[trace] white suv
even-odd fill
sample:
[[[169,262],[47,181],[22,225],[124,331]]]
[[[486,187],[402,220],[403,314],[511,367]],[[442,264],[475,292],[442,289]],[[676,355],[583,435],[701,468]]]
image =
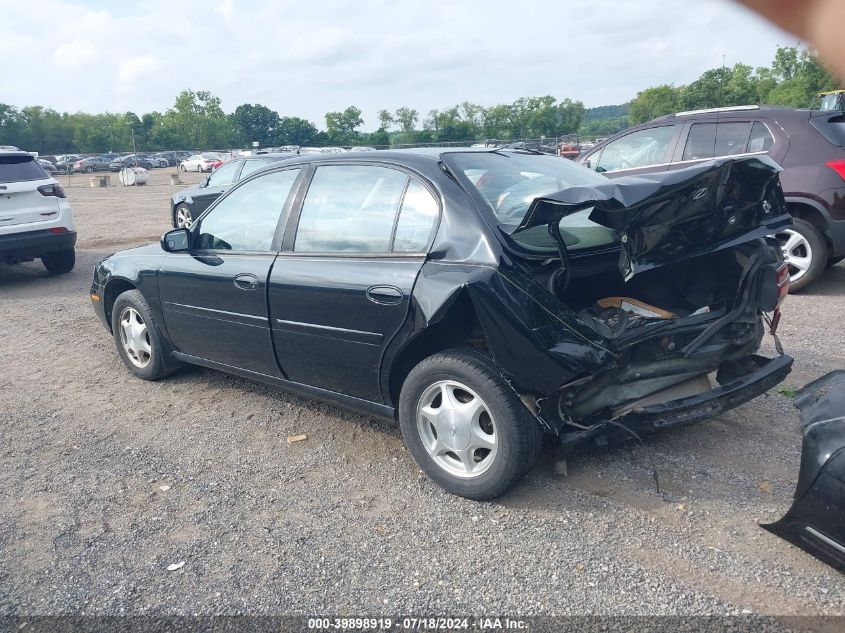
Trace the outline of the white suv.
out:
[[[49,272],[56,274],[67,273],[73,269],[75,262],[75,245],[77,236],[71,208],[61,185],[44,171],[33,155],[18,151],[0,151],[0,263],[18,263],[40,258]]]

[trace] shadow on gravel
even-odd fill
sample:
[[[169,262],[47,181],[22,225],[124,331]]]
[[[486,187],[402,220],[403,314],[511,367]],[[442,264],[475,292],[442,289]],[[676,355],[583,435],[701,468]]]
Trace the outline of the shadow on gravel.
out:
[[[845,263],[841,263],[826,270],[819,279],[807,287],[807,289],[797,293],[801,296],[845,296]]]

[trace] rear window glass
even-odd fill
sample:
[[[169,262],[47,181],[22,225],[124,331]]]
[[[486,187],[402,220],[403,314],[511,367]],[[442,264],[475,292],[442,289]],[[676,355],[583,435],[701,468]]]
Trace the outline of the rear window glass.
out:
[[[830,118],[820,117],[815,117],[810,119],[810,123],[831,143],[840,147],[845,147],[845,116],[838,115]]]
[[[525,249],[541,251],[556,251],[557,247],[545,226],[534,227],[515,232],[534,199],[574,186],[606,183],[607,178],[569,160],[558,157],[503,152],[445,153],[443,158],[453,170],[462,175],[486,200],[500,227]],[[584,210],[565,217],[560,222],[561,233],[570,250],[580,250],[611,245],[617,241],[616,232],[589,219],[590,210]]]
[[[32,156],[4,156],[0,155],[0,182],[5,183],[24,181],[38,180],[48,178],[48,175]]]

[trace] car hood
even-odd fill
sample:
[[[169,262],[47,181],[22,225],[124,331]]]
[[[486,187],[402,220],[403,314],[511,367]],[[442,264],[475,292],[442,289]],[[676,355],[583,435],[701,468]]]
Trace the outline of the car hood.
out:
[[[718,159],[680,170],[619,178],[598,184],[577,186],[535,199],[516,231],[536,226],[558,224],[563,217],[591,207],[590,220],[616,230],[620,235],[622,251],[620,270],[626,280],[642,271],[725,248],[774,233],[792,224],[787,212],[779,180],[780,166],[767,156]]]
[[[152,243],[147,245],[133,248],[116,252],[104,259],[120,258],[125,257],[154,256],[163,257],[167,255],[159,243]]]

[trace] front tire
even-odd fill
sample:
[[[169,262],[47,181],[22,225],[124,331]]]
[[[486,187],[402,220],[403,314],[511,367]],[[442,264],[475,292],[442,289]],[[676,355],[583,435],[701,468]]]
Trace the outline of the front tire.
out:
[[[72,271],[75,265],[75,249],[66,250],[48,254],[41,257],[42,263],[49,272],[53,274],[64,274]]]
[[[785,263],[788,267],[790,276],[790,292],[797,292],[803,289],[816,280],[826,268],[828,257],[828,250],[824,239],[818,230],[810,223],[799,218],[793,218],[793,226],[777,234],[777,238],[781,245]]]
[[[170,357],[170,349],[154,322],[150,309],[142,294],[137,290],[130,290],[119,295],[112,308],[112,330],[118,353],[127,368],[136,376],[145,380],[156,381],[172,373],[178,365]]]
[[[174,224],[175,228],[191,228],[194,219],[191,209],[185,204],[183,203],[176,206],[174,217]]]
[[[419,466],[430,478],[447,492],[475,500],[488,500],[502,495],[521,479],[534,463],[539,453],[543,435],[542,429],[500,374],[487,356],[472,350],[456,349],[436,354],[422,361],[409,373],[402,387],[399,406],[399,416],[402,435],[411,454]]]
[[[89,166],[85,168],[85,172],[89,174],[93,173],[94,172],[94,168],[91,166]]]

